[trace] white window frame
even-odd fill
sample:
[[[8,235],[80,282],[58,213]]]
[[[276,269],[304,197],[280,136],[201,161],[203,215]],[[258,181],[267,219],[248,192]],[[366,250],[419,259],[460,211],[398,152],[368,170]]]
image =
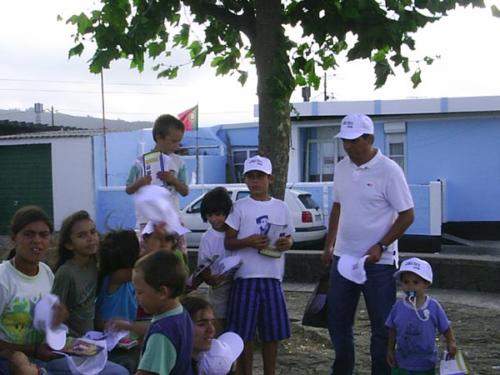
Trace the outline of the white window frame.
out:
[[[323,177],[323,168],[324,156],[329,156],[333,157],[333,168],[332,175],[334,176],[336,164],[345,156],[345,151],[343,150],[342,141],[336,138],[330,140],[318,139],[310,139],[307,141],[306,148],[305,174],[304,176],[306,182],[310,182],[310,170],[309,170],[311,154],[310,150],[312,145],[318,145],[318,151],[316,155],[319,174],[319,182],[324,182]],[[329,144],[333,144],[333,155],[322,155],[321,149],[321,144]]]
[[[405,175],[407,171],[407,152],[406,129],[406,122],[394,122],[392,123],[384,123],[385,143],[385,155],[393,160],[397,157],[403,159],[402,165],[398,163],[402,168]],[[403,153],[395,155],[391,153],[391,144],[403,144]]]
[[[238,167],[244,168],[243,167],[245,162],[241,163],[236,163],[234,162],[235,158],[235,153],[240,152],[244,152],[246,153],[245,160],[251,156],[258,154],[258,148],[237,148],[239,149],[234,149],[231,151],[233,163],[234,172],[236,177],[237,182],[243,182],[242,175],[239,174]]]

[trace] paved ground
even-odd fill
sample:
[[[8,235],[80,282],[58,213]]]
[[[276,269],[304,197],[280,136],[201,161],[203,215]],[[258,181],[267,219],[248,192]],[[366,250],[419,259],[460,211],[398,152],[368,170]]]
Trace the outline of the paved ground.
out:
[[[442,302],[453,324],[459,347],[464,351],[469,365],[475,374],[500,374],[500,294],[489,294],[474,292],[464,292],[452,290],[437,290],[431,289],[431,294]],[[328,374],[334,354],[331,348],[329,337],[326,330],[307,327],[303,327],[300,322],[305,305],[314,285],[308,284],[285,284],[286,295],[292,322],[292,337],[281,344],[279,353],[277,374],[288,375]],[[370,374],[369,367],[369,321],[364,307],[361,302],[355,329],[355,338],[357,346],[357,374],[363,375]],[[254,362],[254,374],[259,375],[263,374],[260,353],[257,353]]]

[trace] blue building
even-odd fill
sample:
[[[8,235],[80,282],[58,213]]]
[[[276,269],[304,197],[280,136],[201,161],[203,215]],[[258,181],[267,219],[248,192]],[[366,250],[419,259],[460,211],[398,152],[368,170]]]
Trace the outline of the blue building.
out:
[[[416,220],[407,233],[407,238],[430,241],[431,249],[437,249],[443,232],[470,239],[500,239],[500,149],[497,145],[500,134],[500,96],[488,97],[446,98],[341,102],[343,101],[294,103],[288,179],[290,186],[310,191],[327,216],[331,207],[335,165],[345,155],[341,142],[333,137],[339,130],[341,118],[349,112],[361,112],[371,116],[375,124],[375,146],[399,164],[406,174],[416,206]],[[102,134],[58,134],[56,138],[38,136],[0,137],[0,147],[36,143],[52,144],[52,174],[58,177],[63,169],[60,158],[54,160],[54,151],[65,149],[64,144],[79,141],[86,155],[92,155],[93,177],[81,181],[91,193],[85,202],[95,202],[88,210],[95,213],[100,230],[133,226],[134,220],[132,199],[124,193],[124,185],[134,158],[154,147],[150,128],[137,131],[108,133],[105,143]],[[181,200],[181,207],[214,185],[241,181],[243,161],[258,152],[258,123],[219,125],[186,133],[182,142],[191,190],[189,196]],[[54,188],[53,207],[61,207],[60,201],[74,201],[63,196],[72,190],[63,188],[64,178],[58,178],[58,188]],[[55,223],[61,221],[54,209]],[[57,212],[67,212],[59,208]]]

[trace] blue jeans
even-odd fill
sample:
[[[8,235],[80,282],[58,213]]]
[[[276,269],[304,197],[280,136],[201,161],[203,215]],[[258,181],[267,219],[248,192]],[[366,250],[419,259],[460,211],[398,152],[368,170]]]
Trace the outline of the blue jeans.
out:
[[[393,275],[396,270],[395,265],[377,265],[371,264],[366,266],[367,282],[362,285],[351,282],[340,275],[337,268],[338,257],[333,257],[330,273],[330,282],[328,294],[328,328],[335,352],[335,357],[332,367],[331,375],[353,375],[355,360],[355,352],[353,336],[353,328],[357,305],[359,301],[360,293],[363,293],[371,325],[371,340],[370,349],[372,365],[371,370],[371,375],[389,375],[391,370],[386,361],[388,331],[385,326],[385,321],[396,299],[396,283]]]

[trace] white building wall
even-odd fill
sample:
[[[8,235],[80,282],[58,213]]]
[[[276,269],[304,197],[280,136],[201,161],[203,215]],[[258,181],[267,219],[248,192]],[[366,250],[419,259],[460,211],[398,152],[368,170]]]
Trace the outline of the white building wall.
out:
[[[92,137],[62,137],[60,138],[47,138],[2,140],[1,145],[8,145],[51,144],[53,208],[55,231],[59,230],[62,222],[65,217],[74,212],[80,210],[84,210],[88,211],[92,218],[95,218],[96,211],[95,207],[96,203],[94,184],[94,175],[92,149]]]
[[[60,227],[61,223],[64,218],[74,212],[80,210],[84,210],[88,211],[91,217],[95,218],[95,204],[94,175],[92,159],[92,141],[91,137],[84,137],[80,138],[64,138],[52,140],[52,169],[53,196],[54,208],[54,224],[57,231]]]

